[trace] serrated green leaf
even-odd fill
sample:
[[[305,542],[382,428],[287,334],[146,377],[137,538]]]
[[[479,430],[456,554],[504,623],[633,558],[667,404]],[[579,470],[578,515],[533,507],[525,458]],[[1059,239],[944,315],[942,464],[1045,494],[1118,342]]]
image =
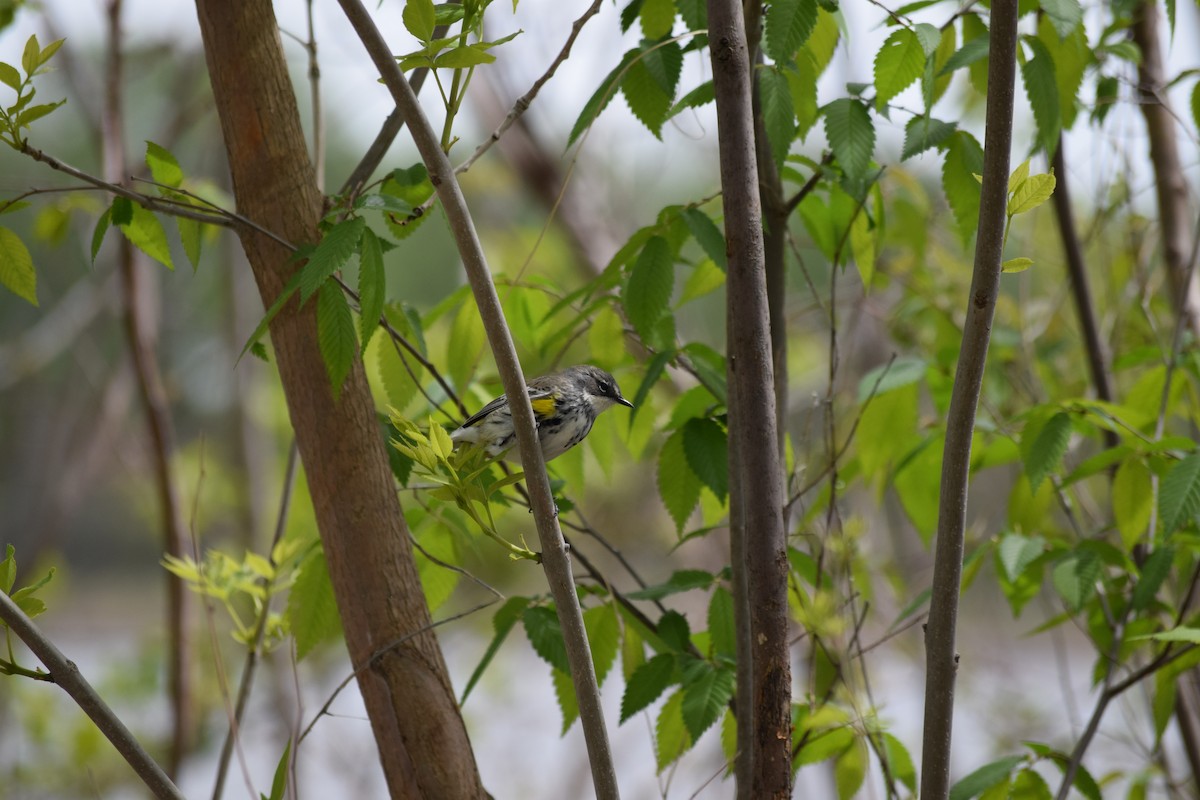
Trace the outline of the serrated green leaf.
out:
[[[702,484],[700,480],[688,465],[684,449],[682,431],[676,431],[667,439],[660,452],[657,473],[657,479],[660,496],[676,525],[677,531],[681,534],[687,522],[699,502]]]
[[[17,234],[6,228],[0,226],[0,284],[16,295],[36,307],[38,306],[37,291],[37,278],[31,255],[23,242]]]
[[[1002,263],[1001,268],[1001,273],[1020,273],[1030,268],[1034,263],[1032,259],[1025,257],[1018,257],[1007,260]]]
[[[817,103],[817,73],[809,57],[801,57],[794,64],[785,69],[783,74],[787,80],[793,108],[797,121],[797,136],[803,141],[819,117],[819,111]]]
[[[297,660],[302,660],[317,644],[336,637],[341,629],[340,621],[324,554],[318,549],[304,561],[289,592],[286,612],[289,627],[296,641]]]
[[[767,9],[766,20],[766,53],[776,63],[785,63],[792,60],[799,49],[808,39],[816,25],[818,17],[818,5],[816,0],[774,0]]]
[[[802,51],[802,55],[807,57],[818,77],[825,71],[832,59],[840,40],[841,32],[839,18],[831,11],[823,7],[818,9],[817,22]]]
[[[900,28],[891,34],[878,51],[874,63],[874,83],[876,90],[876,108],[884,109],[888,102],[917,80],[923,71],[927,56],[920,38],[909,28]]]
[[[866,742],[860,737],[856,737],[851,747],[846,748],[837,758],[834,765],[835,784],[839,800],[850,800],[857,796],[865,778],[868,765],[868,752]]]
[[[1122,461],[1113,478],[1111,489],[1111,497],[1114,519],[1123,544],[1130,551],[1148,533],[1153,507],[1152,475],[1145,464],[1138,457],[1129,457]]]
[[[329,281],[319,291],[317,312],[318,344],[331,382],[334,398],[338,398],[358,350],[352,314],[341,287]]]
[[[1036,38],[1025,39],[1034,55],[1021,66],[1021,73],[1036,125],[1038,147],[1048,154],[1053,154],[1057,146],[1058,137],[1061,129],[1061,116],[1059,96],[1053,58],[1044,44]]]
[[[978,225],[981,187],[973,176],[981,172],[983,167],[983,151],[977,140],[970,134],[961,130],[949,137],[942,174],[944,192],[956,220],[960,236],[964,242],[969,240]]]
[[[1060,38],[1065,38],[1069,35],[1081,24],[1083,17],[1082,10],[1079,0],[1041,0],[1040,4],[1047,17],[1052,23]]]
[[[1174,465],[1162,478],[1159,489],[1158,507],[1161,529],[1165,536],[1170,536],[1182,527],[1195,522],[1200,511],[1200,453],[1195,453]]]
[[[560,624],[556,613],[553,609],[543,606],[534,606],[523,610],[522,621],[526,634],[535,652],[552,667],[570,675],[570,669]]]
[[[686,94],[673,104],[667,115],[667,119],[671,119],[684,110],[703,106],[715,101],[715,91],[713,82],[708,80]]]
[[[329,277],[342,268],[357,250],[365,225],[365,219],[359,217],[348,219],[336,225],[325,234],[320,242],[312,252],[302,270],[299,286],[301,303],[306,303],[308,299],[324,285]]]
[[[903,149],[901,159],[905,160],[929,149],[938,147],[950,137],[957,129],[957,125],[926,116],[912,118],[906,125]]]
[[[588,129],[616,94],[618,82],[624,77],[626,69],[640,54],[639,50],[635,49],[626,52],[621,61],[604,79],[582,109],[572,129],[567,142],[568,149],[575,142],[584,131]]]
[[[731,658],[736,656],[736,627],[732,594],[724,586],[717,586],[710,599],[707,616],[707,621],[710,647],[714,658],[727,657]]]
[[[967,67],[988,57],[990,48],[989,37],[985,35],[973,38],[968,41],[948,59],[939,72],[939,76],[949,74],[963,67]]]
[[[733,693],[735,683],[733,670],[726,668],[715,668],[705,662],[695,661],[704,666],[702,674],[684,686],[681,710],[685,724],[693,741],[699,738],[720,717]]]
[[[408,31],[421,42],[428,42],[432,39],[436,22],[436,14],[432,0],[407,0],[402,15],[403,23]]]
[[[675,655],[665,653],[656,655],[635,669],[628,679],[622,699],[620,721],[622,723],[651,704],[672,684],[675,673]]]
[[[479,664],[473,672],[464,688],[459,704],[463,704],[493,658],[501,645],[529,605],[531,599],[520,596],[509,597],[493,616],[493,637]]]
[[[865,104],[858,100],[850,98],[841,98],[826,105],[824,109],[826,136],[839,163],[849,178],[858,179],[865,177],[874,151],[875,131]]]
[[[725,285],[726,279],[726,272],[721,269],[709,258],[705,258],[696,264],[684,285],[679,302],[682,305],[692,300],[700,298]]]
[[[683,691],[676,691],[666,702],[660,712],[655,728],[656,737],[655,750],[657,767],[660,772],[679,758],[692,746],[692,740],[683,719],[682,711]]]
[[[1021,443],[1021,450],[1031,490],[1035,492],[1046,476],[1059,469],[1068,445],[1072,429],[1071,418],[1066,412],[1057,412],[1041,425],[1030,425],[1022,432]]]
[[[1043,553],[1045,548],[1045,540],[1039,536],[1030,537],[1017,534],[1007,534],[1000,541],[997,548],[997,555],[1008,579],[1013,582],[1022,575],[1027,567]]]
[[[916,792],[916,770],[910,754],[901,741],[891,733],[884,733],[882,735],[889,771],[894,778],[899,781],[912,792]]]
[[[689,231],[708,257],[724,272],[727,268],[726,251],[726,242],[722,232],[707,214],[696,208],[686,208],[680,214]]]
[[[953,785],[949,793],[949,800],[969,800],[990,788],[1008,779],[1016,766],[1026,760],[1025,756],[1018,755],[1008,757],[991,762],[977,769]]]
[[[381,245],[376,235],[368,228],[364,228],[360,242],[360,265],[359,282],[361,346],[360,352],[364,352],[371,338],[378,329],[386,298],[386,277],[383,265]]]
[[[120,230],[132,244],[148,256],[172,270],[174,269],[164,228],[156,215],[138,204],[129,203],[130,221],[120,225]],[[114,210],[114,222],[116,214]]]
[[[641,6],[639,17],[641,27],[645,38],[651,40],[658,40],[671,33],[676,15],[676,10],[674,0],[644,0]]]
[[[684,451],[689,467],[714,494],[723,503],[728,493],[728,439],[726,433],[715,421],[705,418],[695,418],[688,421],[682,428]]]
[[[552,669],[551,673],[553,685],[563,719],[560,735],[565,736],[574,722],[579,716],[578,702],[571,676],[556,669]]]
[[[166,149],[155,143],[147,140],[146,161],[155,182],[171,187],[177,187],[183,182],[183,172],[174,156]]]
[[[1016,189],[1009,198],[1007,212],[1009,216],[1014,216],[1031,211],[1046,202],[1052,195],[1056,185],[1056,179],[1052,173],[1031,176],[1020,185]]]
[[[1131,605],[1135,611],[1143,611],[1154,601],[1159,589],[1169,575],[1172,567],[1176,551],[1170,547],[1160,547],[1150,554],[1141,565],[1139,577],[1132,596]]]
[[[661,129],[672,106],[682,67],[682,51],[678,44],[669,42],[644,49],[639,59],[631,63],[620,85],[621,90],[631,111],[657,138],[661,138]]]
[[[648,335],[659,320],[668,309],[674,285],[674,261],[669,243],[662,236],[654,236],[646,243],[633,266],[622,299],[628,319],[637,331],[644,336]]]
[[[762,113],[763,124],[776,164],[781,166],[786,158],[797,130],[796,120],[788,80],[783,73],[776,69],[767,67],[758,70],[758,82]]]
[[[583,619],[589,642],[597,683],[601,686],[615,662],[620,642],[620,628],[617,611],[610,605],[606,604],[586,609],[583,613]]]
[[[1068,557],[1055,566],[1052,576],[1054,586],[1064,600],[1069,610],[1073,612],[1079,612],[1095,592],[1095,583],[1099,577],[1102,566],[1101,560],[1089,551],[1082,551]]]

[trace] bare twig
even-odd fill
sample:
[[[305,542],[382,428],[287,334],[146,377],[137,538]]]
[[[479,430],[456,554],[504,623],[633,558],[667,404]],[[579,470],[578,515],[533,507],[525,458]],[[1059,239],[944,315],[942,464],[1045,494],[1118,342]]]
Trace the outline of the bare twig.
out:
[[[526,383],[475,228],[451,165],[412,90],[375,25],[359,0],[338,0],[366,48],[405,119],[443,205],[481,315],[513,415],[515,430],[542,550],[543,563],[562,629],[588,750],[597,797],[603,800],[619,797],[611,750],[599,697],[598,686],[567,555],[537,434],[532,407],[526,389]]]
[[[160,767],[95,691],[78,669],[34,624],[5,592],[0,592],[0,618],[25,644],[49,671],[54,683],[63,688],[113,745],[155,796],[164,800],[183,800],[184,796]]]
[[[971,443],[999,285],[1011,147],[1017,25],[1017,0],[997,0],[992,6],[983,181],[974,268],[958,365],[947,418],[939,507],[938,526],[929,620],[926,630],[927,665],[923,748],[920,796],[925,800],[945,800],[949,791],[951,743],[955,683],[957,668],[956,625],[961,581]]]

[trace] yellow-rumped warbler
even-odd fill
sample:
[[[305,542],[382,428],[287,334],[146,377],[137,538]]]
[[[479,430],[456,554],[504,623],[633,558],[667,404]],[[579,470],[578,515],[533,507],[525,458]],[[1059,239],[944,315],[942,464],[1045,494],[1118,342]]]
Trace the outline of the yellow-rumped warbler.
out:
[[[580,365],[531,380],[527,387],[537,425],[539,440],[545,461],[550,461],[576,445],[586,437],[599,414],[616,404],[633,407],[622,395],[617,383],[608,372],[590,365]],[[506,397],[502,395],[489,403],[450,434],[454,443],[469,443],[483,447],[493,457],[507,453],[506,457],[520,464],[511,412]]]

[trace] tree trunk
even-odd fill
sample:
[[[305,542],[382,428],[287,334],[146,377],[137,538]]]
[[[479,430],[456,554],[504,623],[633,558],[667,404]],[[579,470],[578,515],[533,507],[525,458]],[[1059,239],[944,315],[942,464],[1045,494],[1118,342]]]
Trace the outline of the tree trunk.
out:
[[[777,436],[775,395],[764,248],[752,108],[750,62],[741,4],[735,0],[708,0],[709,32],[717,115],[722,194],[726,225],[727,275],[727,312],[731,555],[735,579],[735,608],[749,611],[738,618],[741,639],[748,620],[752,658],[748,664],[740,646],[738,664],[739,729],[750,723],[750,757],[740,753],[738,764],[739,795],[757,798],[788,798],[791,794],[791,685],[787,595],[788,565],[783,517],[783,486]],[[748,710],[743,701],[749,692],[753,705]],[[741,731],[739,741],[748,739]]]
[[[281,379],[311,495],[350,654],[379,749],[392,798],[485,798],[465,729],[425,603],[362,365],[356,360],[339,399],[335,401],[318,346],[315,302],[298,309],[294,300],[272,322],[270,330]],[[209,71],[226,145],[239,213],[296,244],[317,241],[322,202],[308,154],[270,0],[196,0]],[[286,248],[254,230],[241,230],[242,241],[265,305],[277,297],[295,267]]]

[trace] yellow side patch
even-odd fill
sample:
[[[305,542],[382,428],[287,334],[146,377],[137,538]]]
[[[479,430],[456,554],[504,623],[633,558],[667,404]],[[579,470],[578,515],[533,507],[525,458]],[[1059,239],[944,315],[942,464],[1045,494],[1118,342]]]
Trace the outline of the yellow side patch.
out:
[[[531,403],[535,415],[539,418],[545,418],[553,415],[556,405],[556,399],[552,396],[550,397],[540,398],[532,400]]]

